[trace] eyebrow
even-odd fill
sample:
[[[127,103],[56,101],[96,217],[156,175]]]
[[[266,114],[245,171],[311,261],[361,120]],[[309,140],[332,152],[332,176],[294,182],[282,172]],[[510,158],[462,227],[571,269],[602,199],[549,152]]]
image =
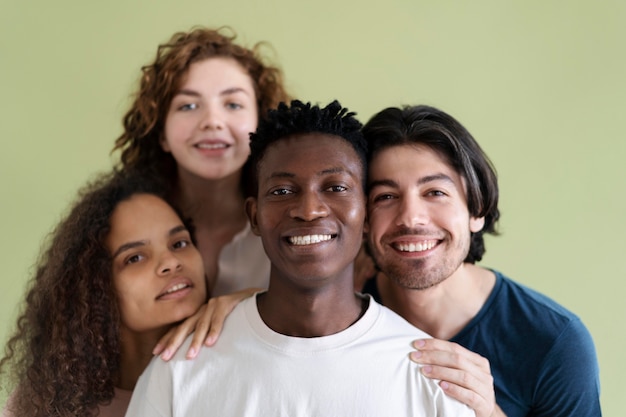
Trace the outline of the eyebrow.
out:
[[[238,93],[243,93],[249,96],[248,91],[240,87],[232,87],[224,90],[219,93],[220,96],[226,96]],[[200,93],[194,90],[190,89],[181,89],[174,94],[174,96],[183,95],[196,97],[200,97],[201,95]]]
[[[352,172],[343,167],[334,167],[325,169],[314,175],[321,176],[330,174],[341,173],[346,173],[352,175],[354,174]],[[270,179],[275,178],[293,178],[297,176],[293,173],[284,171],[277,171],[270,174],[268,178]]]
[[[455,184],[451,177],[448,176],[448,175],[441,173],[423,176],[417,180],[417,185],[423,185],[430,182],[439,181],[443,181],[451,183],[452,185],[456,185]],[[382,186],[386,186],[394,188],[398,188],[399,184],[395,181],[390,179],[383,179],[369,182],[369,188],[371,189],[375,187]]]
[[[113,253],[112,258],[114,259],[122,253],[131,249],[139,247],[146,245],[149,242],[145,240],[141,240],[137,241],[134,241],[123,244]],[[179,225],[169,230],[168,237],[170,237],[182,231],[187,231],[186,227],[183,225]]]

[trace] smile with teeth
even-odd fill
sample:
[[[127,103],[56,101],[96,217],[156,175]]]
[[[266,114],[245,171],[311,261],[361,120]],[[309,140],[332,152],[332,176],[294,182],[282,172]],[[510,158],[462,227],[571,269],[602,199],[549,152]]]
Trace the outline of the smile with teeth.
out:
[[[437,241],[430,240],[426,241],[414,243],[415,242],[409,243],[398,243],[393,246],[398,250],[404,252],[419,252],[429,250],[433,248],[437,243]]]
[[[288,238],[289,243],[293,245],[299,246],[304,245],[314,244],[326,241],[332,239],[332,235],[321,235],[316,235],[292,236]]]
[[[190,285],[183,283],[179,283],[181,284],[177,284],[165,291],[163,294],[159,295],[159,297],[161,297],[170,294],[188,287],[190,287]]]
[[[222,149],[228,147],[228,145],[223,143],[200,143],[196,145],[195,146],[201,149],[206,149],[210,150],[217,149]]]

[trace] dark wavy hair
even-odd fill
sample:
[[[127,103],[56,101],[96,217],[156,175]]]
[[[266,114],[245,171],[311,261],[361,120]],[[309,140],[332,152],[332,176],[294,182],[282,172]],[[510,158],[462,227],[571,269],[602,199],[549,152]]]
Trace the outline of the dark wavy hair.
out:
[[[150,175],[161,180],[172,192],[177,182],[176,162],[172,155],[162,150],[160,142],[163,138],[166,115],[172,100],[191,64],[210,58],[219,57],[231,58],[237,61],[249,75],[252,80],[255,90],[260,120],[270,108],[275,108],[279,102],[291,99],[284,88],[283,73],[278,67],[268,64],[261,53],[264,46],[269,45],[261,41],[249,49],[235,43],[236,34],[231,28],[225,27],[216,30],[205,28],[195,28],[187,32],[176,32],[168,42],[159,46],[153,63],[143,67],[140,85],[131,108],[123,118],[124,131],[116,141],[113,151],[121,150],[121,164],[123,169]],[[242,188],[245,184],[246,175],[242,175]]]
[[[368,144],[368,157],[369,161],[378,152],[389,147],[410,144],[423,144],[439,153],[466,181],[468,211],[472,217],[485,217],[485,224],[481,231],[472,234],[470,250],[464,262],[473,263],[481,260],[485,252],[483,233],[498,234],[497,225],[500,215],[498,207],[499,192],[496,172],[490,160],[467,129],[452,116],[436,108],[424,105],[387,108],[374,115],[363,127],[363,134]]]
[[[250,143],[251,151],[249,162],[255,178],[258,173],[258,166],[268,147],[276,141],[299,134],[320,133],[336,136],[343,139],[351,145],[360,159],[363,172],[363,187],[365,191],[365,176],[367,172],[367,147],[361,131],[362,124],[355,117],[355,113],[345,108],[336,100],[321,109],[317,104],[312,107],[311,103],[304,103],[298,100],[293,100],[290,105],[281,102],[277,109],[270,110],[266,119],[260,121],[256,132],[252,134]],[[257,190],[256,178],[254,184],[254,190]],[[329,153],[334,152],[329,148]]]
[[[114,173],[102,175],[81,190],[73,206],[48,237],[47,243],[38,260],[35,275],[31,280],[14,333],[5,347],[5,354],[0,363],[0,370],[8,383],[2,388],[12,392],[8,405],[14,416],[93,416],[99,405],[108,404],[114,396],[114,383],[118,375],[120,350],[120,315],[112,278],[112,258],[104,242],[110,230],[110,218],[117,204],[139,193],[152,194],[164,199],[161,187],[145,178]]]

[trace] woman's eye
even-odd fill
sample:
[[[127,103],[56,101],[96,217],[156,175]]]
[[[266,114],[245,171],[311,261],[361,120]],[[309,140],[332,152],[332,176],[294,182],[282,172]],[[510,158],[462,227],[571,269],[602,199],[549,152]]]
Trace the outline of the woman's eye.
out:
[[[138,254],[137,255],[133,255],[127,258],[124,263],[127,264],[133,264],[138,262],[143,259],[143,256]]]
[[[198,105],[195,103],[186,103],[188,104],[184,104],[178,107],[179,110],[184,111],[194,110],[198,108]]]
[[[180,249],[186,247],[190,244],[190,242],[186,240],[181,240],[174,243],[173,246],[176,249]]]
[[[232,102],[230,102],[226,104],[226,107],[233,110],[239,109],[243,107],[241,104]]]

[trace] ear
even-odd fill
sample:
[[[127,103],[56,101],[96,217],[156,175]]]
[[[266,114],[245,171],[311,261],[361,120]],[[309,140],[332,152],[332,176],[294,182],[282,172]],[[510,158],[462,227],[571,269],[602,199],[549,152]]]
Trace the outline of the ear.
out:
[[[245,211],[250,223],[251,229],[255,235],[260,236],[257,219],[256,217],[257,213],[257,201],[255,197],[248,197],[245,202]]]
[[[164,134],[162,134],[159,140],[159,143],[163,151],[167,153],[171,153],[171,149],[168,142],[167,141]]]
[[[479,232],[484,226],[485,222],[485,218],[483,217],[478,217],[480,218],[474,217],[470,217],[469,226],[471,232],[474,233]]]

